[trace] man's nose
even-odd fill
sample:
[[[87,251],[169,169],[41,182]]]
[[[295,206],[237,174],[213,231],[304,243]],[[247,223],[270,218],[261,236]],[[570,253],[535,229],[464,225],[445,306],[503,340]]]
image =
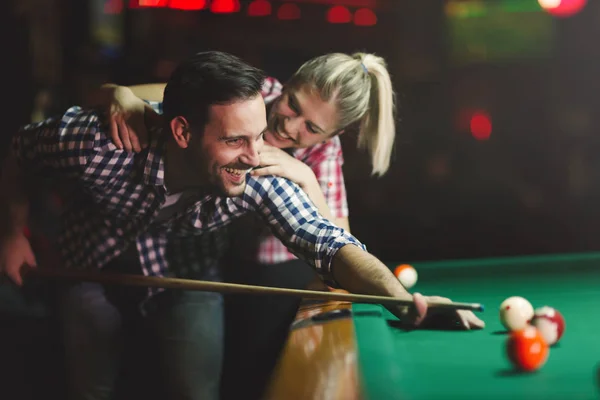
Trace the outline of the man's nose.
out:
[[[260,166],[260,159],[259,155],[264,143],[262,140],[256,142],[252,142],[247,146],[245,151],[240,158],[242,162],[252,168]]]

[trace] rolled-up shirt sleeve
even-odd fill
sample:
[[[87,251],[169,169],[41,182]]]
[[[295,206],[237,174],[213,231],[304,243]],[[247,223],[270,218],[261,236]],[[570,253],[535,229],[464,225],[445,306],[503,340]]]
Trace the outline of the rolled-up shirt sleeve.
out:
[[[298,185],[284,178],[270,176],[264,177],[256,177],[249,176],[243,196],[237,199],[242,207],[258,213],[271,229],[272,233],[280,239],[294,255],[310,264],[327,284],[334,287],[338,286],[331,273],[331,266],[333,258],[339,249],[348,244],[355,245],[366,251],[366,247],[348,232],[321,216],[314,205]]]

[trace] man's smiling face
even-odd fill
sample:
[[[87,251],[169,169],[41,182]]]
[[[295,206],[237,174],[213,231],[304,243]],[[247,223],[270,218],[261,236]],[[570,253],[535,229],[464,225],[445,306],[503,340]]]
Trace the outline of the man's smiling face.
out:
[[[203,175],[207,174],[209,182],[213,184],[222,194],[229,197],[240,196],[244,191],[246,174],[253,168],[259,166],[259,153],[263,145],[263,136],[267,126],[265,105],[262,96],[258,95],[252,98],[224,105],[215,105],[211,106],[208,122],[205,126],[200,141],[191,141],[189,145],[193,146],[197,143],[201,157],[204,171],[199,171]]]

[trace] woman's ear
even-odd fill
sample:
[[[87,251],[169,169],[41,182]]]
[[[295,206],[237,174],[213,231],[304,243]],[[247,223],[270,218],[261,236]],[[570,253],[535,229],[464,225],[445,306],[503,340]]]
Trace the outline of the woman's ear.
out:
[[[172,119],[170,123],[171,132],[174,139],[180,148],[187,148],[191,139],[191,135],[188,121],[183,117],[179,116]]]

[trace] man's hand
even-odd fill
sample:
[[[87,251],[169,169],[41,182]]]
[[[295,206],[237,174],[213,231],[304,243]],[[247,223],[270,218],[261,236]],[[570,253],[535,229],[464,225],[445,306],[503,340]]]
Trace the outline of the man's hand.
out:
[[[414,328],[434,326],[438,329],[454,329],[458,328],[466,330],[475,329],[483,329],[485,326],[485,322],[477,317],[473,312],[466,310],[454,310],[428,307],[428,303],[451,303],[450,299],[438,296],[424,296],[416,292],[413,296],[414,305],[410,307],[389,307],[390,311],[400,319],[403,325],[409,328]]]
[[[23,282],[21,274],[21,269],[25,266],[32,268],[36,267],[36,260],[28,239],[22,234],[16,234],[4,239],[0,245],[0,271],[8,276],[13,282],[19,286],[22,286]]]
[[[426,320],[431,319],[440,318],[441,321],[456,321],[459,327],[467,330],[474,329],[483,329],[485,326],[485,322],[477,317],[472,311],[464,310],[457,310],[441,309],[429,308],[429,311]],[[445,303],[451,303],[452,301],[448,298],[436,296],[429,296],[425,298],[428,302]],[[442,329],[444,328],[443,324],[439,327]],[[427,321],[422,322],[427,324]],[[447,327],[451,329],[451,326]]]
[[[391,306],[387,307],[389,311],[399,318],[402,323],[408,327],[415,328],[421,324],[428,314],[428,309],[427,298],[419,293],[414,293],[412,296],[413,306]],[[411,295],[407,295],[407,299],[410,299]]]

